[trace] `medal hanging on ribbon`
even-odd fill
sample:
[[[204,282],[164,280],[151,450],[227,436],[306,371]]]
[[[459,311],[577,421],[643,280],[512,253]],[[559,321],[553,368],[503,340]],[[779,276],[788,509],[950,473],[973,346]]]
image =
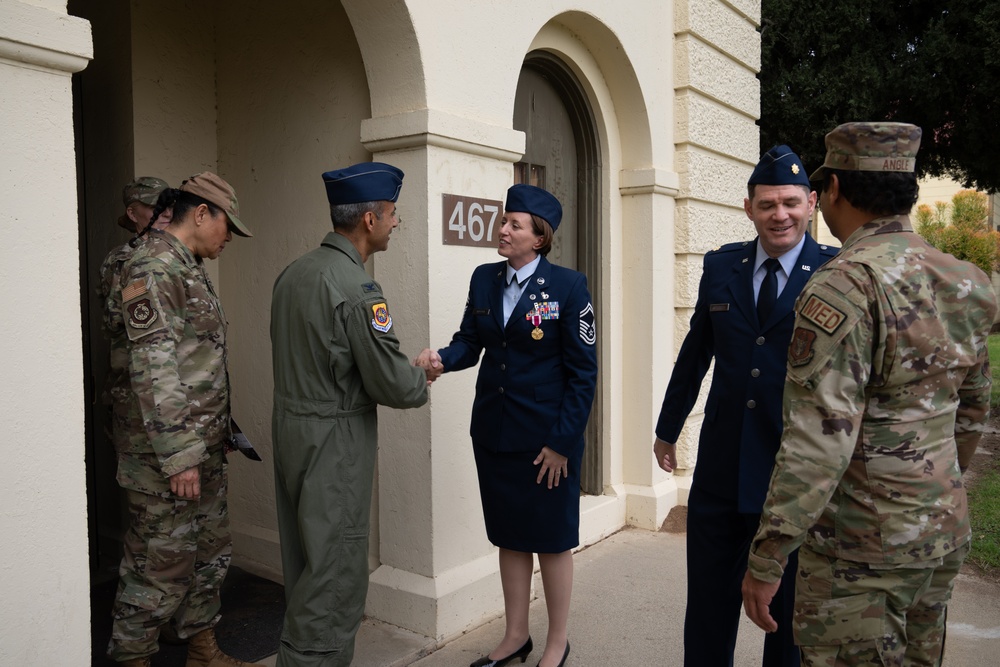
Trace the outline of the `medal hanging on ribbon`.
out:
[[[534,340],[541,340],[545,334],[540,327],[542,317],[540,313],[537,311],[531,314],[531,322],[534,326],[531,335]]]

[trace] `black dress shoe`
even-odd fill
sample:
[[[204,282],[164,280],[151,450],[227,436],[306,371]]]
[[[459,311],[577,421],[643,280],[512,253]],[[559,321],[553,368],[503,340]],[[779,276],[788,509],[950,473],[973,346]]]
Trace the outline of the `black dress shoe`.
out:
[[[564,667],[570,651],[570,646],[568,640],[567,642],[563,657],[557,667]],[[535,666],[540,667],[540,662]]]
[[[495,660],[491,658],[487,655],[471,663],[470,667],[501,667],[519,657],[521,662],[525,662],[527,657],[533,649],[533,644],[530,635],[526,642],[522,647],[512,654],[504,658]]]

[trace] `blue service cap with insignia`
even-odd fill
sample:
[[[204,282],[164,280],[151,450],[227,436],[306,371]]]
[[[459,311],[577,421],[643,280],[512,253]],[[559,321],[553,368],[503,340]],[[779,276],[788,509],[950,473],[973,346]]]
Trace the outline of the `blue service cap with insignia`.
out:
[[[748,185],[801,185],[808,188],[810,184],[804,167],[798,155],[791,150],[787,145],[777,145],[768,150],[760,159],[748,181]]]
[[[535,215],[547,221],[554,232],[557,228],[562,218],[562,207],[556,197],[542,188],[525,184],[515,184],[508,189],[506,199],[505,210],[509,212],[523,212]]]
[[[396,202],[400,192],[404,175],[402,170],[388,164],[376,162],[367,162],[353,165],[343,169],[326,172],[322,175],[326,189],[328,200],[331,205],[336,205],[378,201]]]

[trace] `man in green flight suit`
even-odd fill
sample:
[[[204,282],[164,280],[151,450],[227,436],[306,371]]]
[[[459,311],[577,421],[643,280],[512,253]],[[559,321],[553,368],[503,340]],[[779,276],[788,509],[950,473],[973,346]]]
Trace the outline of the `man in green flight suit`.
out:
[[[334,228],[318,247],[289,265],[274,285],[270,326],[273,356],[274,384],[272,433],[274,449],[276,496],[287,606],[277,661],[277,666],[347,667],[353,658],[355,637],[362,619],[369,579],[368,556],[369,513],[377,448],[377,405],[408,409],[426,403],[428,379],[424,371],[412,365],[400,350],[386,300],[379,285],[366,274],[363,263],[373,254],[387,249],[391,232],[399,223],[395,204],[402,185],[403,171],[383,163],[364,163],[323,174]]]

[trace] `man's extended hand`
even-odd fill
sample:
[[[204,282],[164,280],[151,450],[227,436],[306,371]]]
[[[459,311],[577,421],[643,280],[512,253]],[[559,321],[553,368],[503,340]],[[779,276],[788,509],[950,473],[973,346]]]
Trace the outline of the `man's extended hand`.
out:
[[[666,472],[672,472],[677,468],[676,447],[675,443],[670,443],[655,437],[653,448],[655,458],[658,465]]]
[[[779,627],[770,614],[769,606],[780,586],[780,580],[773,583],[766,583],[754,578],[748,569],[745,575],[742,585],[743,605],[749,619],[767,633],[775,632]]]
[[[428,385],[438,379],[443,372],[443,366],[441,358],[438,352],[429,348],[425,348],[414,361],[413,364],[423,369],[426,375]]]

